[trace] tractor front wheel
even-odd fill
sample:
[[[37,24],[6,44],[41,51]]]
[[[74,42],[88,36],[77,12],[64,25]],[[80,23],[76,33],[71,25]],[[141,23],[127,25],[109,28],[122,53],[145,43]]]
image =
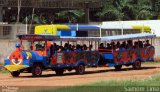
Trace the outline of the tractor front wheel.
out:
[[[14,77],[18,77],[20,74],[20,72],[16,71],[12,72],[11,71],[11,75]]]

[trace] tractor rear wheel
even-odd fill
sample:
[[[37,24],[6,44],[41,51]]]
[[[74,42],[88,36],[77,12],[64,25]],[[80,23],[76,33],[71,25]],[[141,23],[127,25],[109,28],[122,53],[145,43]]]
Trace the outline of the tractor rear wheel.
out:
[[[42,68],[41,64],[34,64],[32,68],[32,76],[34,77],[38,77],[42,75]]]

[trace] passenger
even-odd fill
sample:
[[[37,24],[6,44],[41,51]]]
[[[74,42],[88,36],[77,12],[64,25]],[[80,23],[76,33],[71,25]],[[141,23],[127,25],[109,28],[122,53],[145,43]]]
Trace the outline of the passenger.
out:
[[[49,41],[48,40],[46,45],[48,45],[46,47],[47,51],[47,55],[50,60],[51,54],[51,48],[50,50],[51,46],[51,42]],[[44,44],[44,46],[45,46],[45,45]]]
[[[116,48],[115,42],[111,42],[112,51],[113,50],[117,49]]]
[[[107,44],[107,48],[105,49],[111,50],[111,46],[108,42]]]
[[[42,50],[43,48],[43,47],[40,43],[39,41],[35,46],[36,48],[36,50]]]
[[[78,43],[76,46],[76,51],[82,51],[81,47]]]
[[[54,50],[54,46],[55,45],[51,44],[50,51],[51,56],[54,55],[55,51]]]
[[[150,45],[149,40],[146,40],[146,42],[144,46],[147,47],[147,46],[151,46],[151,43]]]
[[[127,43],[126,48],[128,49],[132,49],[133,48],[133,44],[132,40],[128,40]]]
[[[116,45],[116,49],[114,50],[118,51],[120,48],[120,42],[118,41]]]
[[[127,49],[126,48],[126,41],[123,41],[122,44],[123,48]],[[122,47],[121,46],[121,48],[122,48]]]
[[[65,43],[64,47],[64,51],[67,51],[68,53],[69,49],[69,44],[67,43]]]
[[[64,50],[63,47],[64,46],[58,46],[58,52],[60,52]]]
[[[89,46],[89,51],[90,51],[94,50],[91,48],[94,46],[90,45]]]
[[[126,50],[125,45],[126,44],[121,44],[120,49],[119,47],[119,51],[125,51]]]
[[[134,49],[135,49],[139,47],[138,44],[138,42],[136,40],[134,43],[134,47],[133,45]]]
[[[97,49],[101,51],[107,49],[105,48],[103,43],[101,43],[99,48]]]
[[[142,41],[138,41],[140,42],[138,43],[140,48],[143,48],[143,42]]]
[[[75,45],[72,45],[71,50],[72,51],[76,50],[75,49]]]
[[[87,49],[87,47],[85,43],[82,48],[85,52]]]

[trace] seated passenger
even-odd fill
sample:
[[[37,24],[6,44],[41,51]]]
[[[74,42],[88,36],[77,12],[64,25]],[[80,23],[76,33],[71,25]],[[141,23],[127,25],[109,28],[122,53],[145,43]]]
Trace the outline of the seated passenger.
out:
[[[72,45],[71,50],[72,51],[76,50],[75,49],[75,45]]]
[[[142,48],[143,48],[143,42],[141,41],[139,41],[139,47]]]
[[[97,49],[99,50],[103,50],[107,48],[105,48],[103,43],[101,43],[99,48]]]
[[[138,44],[137,40],[136,42],[135,40],[133,48],[135,49],[139,47]]]
[[[107,44],[107,48],[105,49],[111,50],[112,48],[110,44],[108,42]]]
[[[126,44],[121,44],[119,51],[125,51],[126,50],[125,45]]]
[[[82,48],[85,52],[87,49],[87,47],[85,43]]]
[[[132,40],[128,40],[127,42],[126,49],[128,49],[128,50],[133,48],[133,44]]]
[[[82,51],[81,47],[78,43],[76,46],[76,51]]]
[[[90,45],[89,46],[89,51],[90,51],[94,50],[91,48],[94,46]]]
[[[147,46],[151,46],[151,43],[150,45],[149,40],[146,40],[146,42],[144,46],[147,47]]]
[[[114,50],[118,51],[120,47],[120,42],[118,41],[116,45],[116,49]]]
[[[42,50],[43,48],[43,47],[40,43],[39,41],[35,46],[36,48],[36,50]]]
[[[67,51],[68,53],[69,49],[69,44],[67,43],[65,43],[64,47],[64,51]]]

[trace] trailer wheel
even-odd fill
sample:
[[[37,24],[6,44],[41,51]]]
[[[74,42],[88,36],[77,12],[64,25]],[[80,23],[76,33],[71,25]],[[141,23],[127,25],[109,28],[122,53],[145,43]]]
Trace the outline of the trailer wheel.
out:
[[[11,71],[11,75],[14,77],[18,77],[20,74],[20,72],[16,71],[12,72]]]
[[[85,70],[85,66],[83,65],[79,65],[76,69],[76,73],[79,74],[84,74]]]
[[[141,62],[142,61],[139,60],[135,61],[132,65],[133,69],[137,70],[141,68]]]
[[[58,75],[63,75],[64,71],[65,70],[55,70],[57,76]]]
[[[114,66],[116,71],[117,71],[121,70],[122,66],[123,65],[116,65],[118,66]]]
[[[32,68],[32,76],[34,77],[38,77],[42,75],[42,66],[39,64],[34,64]]]

